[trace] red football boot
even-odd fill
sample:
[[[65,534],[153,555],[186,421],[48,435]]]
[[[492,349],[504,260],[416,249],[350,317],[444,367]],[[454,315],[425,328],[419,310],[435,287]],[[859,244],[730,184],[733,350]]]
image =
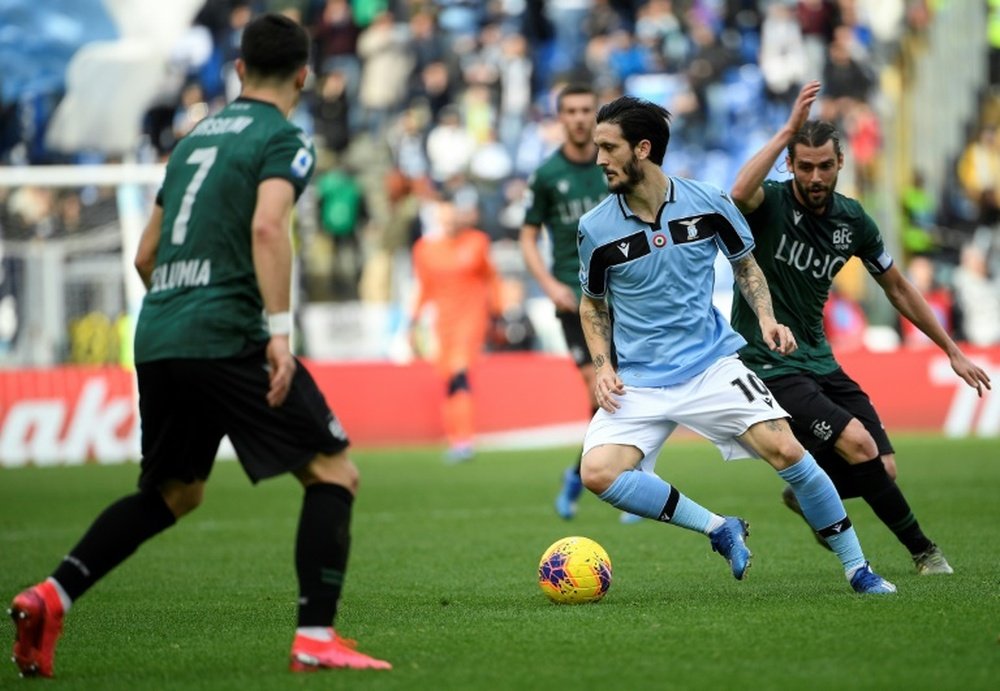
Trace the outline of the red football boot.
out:
[[[357,651],[353,640],[342,638],[333,631],[333,639],[329,641],[321,641],[297,634],[292,646],[290,669],[297,672],[342,668],[361,669],[392,669],[391,663],[374,658]]]
[[[55,648],[63,627],[64,612],[62,603],[54,585],[47,580],[18,594],[12,601],[9,613],[13,620],[16,628],[15,642],[13,649],[13,660],[24,677],[33,676],[52,677]]]

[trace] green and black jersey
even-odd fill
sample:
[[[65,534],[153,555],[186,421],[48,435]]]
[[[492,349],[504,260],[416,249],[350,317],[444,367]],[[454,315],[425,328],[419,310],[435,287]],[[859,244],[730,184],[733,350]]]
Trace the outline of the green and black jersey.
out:
[[[263,305],[253,265],[251,227],[260,182],[272,178],[286,179],[294,186],[296,199],[305,187],[314,168],[315,152],[311,141],[272,104],[242,97],[200,123],[178,143],[167,164],[165,180],[156,200],[164,214],[151,284],[138,318],[135,342],[135,361],[144,362],[168,358],[225,358],[241,352],[249,343],[268,340],[263,323]]]
[[[579,298],[582,292],[579,280],[579,256],[577,244],[578,222],[581,216],[599,203],[607,194],[607,182],[603,171],[595,162],[575,163],[567,159],[560,148],[549,157],[535,172],[529,180],[530,191],[526,206],[525,224],[545,227],[549,235],[552,247],[552,274],[558,280],[574,289]]]
[[[766,181],[763,186],[765,197],[761,205],[747,217],[756,244],[753,254],[767,279],[777,321],[789,327],[798,342],[798,350],[787,357],[772,353],[762,339],[758,319],[741,294],[737,290],[732,309],[732,326],[749,342],[739,353],[744,362],[763,379],[805,371],[821,375],[830,373],[838,368],[823,328],[823,308],[829,294],[833,278],[851,257],[858,256],[871,275],[880,275],[892,267],[892,260],[886,251],[877,226],[858,202],[835,192],[824,214],[815,215],[797,201],[790,181]]]

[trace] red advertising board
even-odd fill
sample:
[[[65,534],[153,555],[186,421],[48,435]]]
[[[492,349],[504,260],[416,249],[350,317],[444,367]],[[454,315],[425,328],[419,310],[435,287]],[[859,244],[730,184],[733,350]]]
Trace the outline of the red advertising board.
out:
[[[136,414],[133,374],[122,369],[66,366],[48,369],[0,371],[0,466],[75,464],[93,460],[109,464],[139,457],[139,427]],[[994,391],[980,397],[951,371],[947,358],[932,349],[886,353],[852,352],[838,355],[844,369],[868,391],[889,431],[922,431],[957,436],[1000,437],[1000,394]],[[442,437],[440,410],[445,387],[427,363],[400,365],[383,362],[308,363],[311,371],[356,445],[367,446],[438,442]],[[566,358],[532,354],[497,354],[482,358],[469,375],[473,386],[477,431],[484,434],[522,431],[585,422],[589,414],[585,391],[573,364]],[[1000,386],[1000,348],[973,350],[970,354]]]

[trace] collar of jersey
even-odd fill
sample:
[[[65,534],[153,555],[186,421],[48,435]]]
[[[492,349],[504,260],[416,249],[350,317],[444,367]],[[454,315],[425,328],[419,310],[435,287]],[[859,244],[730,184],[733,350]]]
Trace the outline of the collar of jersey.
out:
[[[672,178],[667,176],[668,185],[664,197],[664,204],[658,209],[656,221],[653,225],[654,229],[659,229],[660,225],[659,220],[662,214],[665,204],[676,202],[676,193],[674,184]],[[616,194],[617,201],[624,218],[634,218],[640,222],[648,225],[637,216],[630,208],[625,200],[625,195],[621,194]]]

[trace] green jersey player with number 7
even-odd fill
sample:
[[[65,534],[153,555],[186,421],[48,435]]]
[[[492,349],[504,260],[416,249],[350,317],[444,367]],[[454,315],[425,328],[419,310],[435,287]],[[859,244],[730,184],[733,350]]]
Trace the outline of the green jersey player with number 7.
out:
[[[229,436],[245,471],[253,482],[291,472],[305,488],[294,555],[299,587],[298,626],[291,648],[291,669],[344,668],[390,669],[389,663],[362,654],[333,629],[350,547],[349,524],[359,473],[347,454],[348,439],[310,375],[292,354],[289,346],[292,249],[289,230],[293,207],[312,174],[315,155],[311,142],[287,118],[308,78],[309,38],[302,26],[281,15],[265,13],[245,27],[237,69],[243,85],[240,98],[202,122],[172,152],[155,209],[141,239],[135,265],[148,290],[138,321],[135,348],[142,433],[142,462],[137,491],[108,506],[48,579],[16,595],[9,610],[17,628],[13,654],[23,676],[52,676],[54,652],[67,610],[91,587],[144,543],[199,506],[222,436]]]

